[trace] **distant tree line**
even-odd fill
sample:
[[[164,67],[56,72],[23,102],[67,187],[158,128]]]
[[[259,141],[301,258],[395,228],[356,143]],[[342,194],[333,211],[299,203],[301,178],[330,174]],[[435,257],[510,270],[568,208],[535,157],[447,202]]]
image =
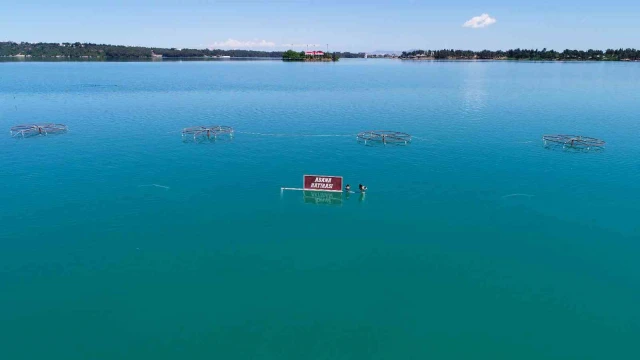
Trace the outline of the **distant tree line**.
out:
[[[160,55],[165,58],[197,58],[221,56],[252,58],[283,58],[284,51],[229,50],[215,49],[184,49],[129,46],[86,43],[32,43],[0,42],[0,57],[17,56],[21,55],[26,57],[37,58],[72,58],[79,59],[83,58],[100,59],[143,59],[152,58],[153,54]],[[348,53],[334,53],[339,57],[364,57],[364,53],[354,54]]]
[[[543,50],[533,49],[513,49],[504,51],[500,50],[496,51],[486,50],[479,51],[447,49],[441,50],[416,50],[402,53],[401,58],[422,58],[445,59],[489,59],[493,60],[498,59],[525,60],[553,60],[612,61],[631,61],[640,60],[640,50],[632,49],[608,49],[604,51],[591,49],[587,50],[565,50],[561,52],[544,48]]]
[[[363,52],[356,53],[346,52],[336,52],[332,54],[336,54],[339,58],[365,58],[365,53]]]
[[[190,57],[221,56],[244,57],[267,57],[280,58],[283,52],[279,51],[270,52],[249,50],[191,49],[161,48],[116,45],[85,43],[30,43],[0,42],[0,56],[12,56],[21,55],[41,58],[59,57],[72,58],[112,58],[129,59],[152,58],[153,54],[160,55],[167,58]]]

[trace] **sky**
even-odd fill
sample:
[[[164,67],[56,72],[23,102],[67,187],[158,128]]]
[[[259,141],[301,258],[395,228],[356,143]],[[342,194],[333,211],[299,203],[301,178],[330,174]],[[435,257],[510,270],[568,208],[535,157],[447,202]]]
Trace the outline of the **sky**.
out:
[[[312,49],[338,51],[370,52],[378,50],[397,51],[416,49],[468,49],[472,50],[522,48],[573,49],[640,48],[640,0],[537,0],[524,2],[500,0],[441,0],[437,1],[409,0],[218,0],[132,0],[128,1],[116,0],[95,2],[90,0],[0,0],[0,41],[53,42],[83,42],[181,48],[229,48],[269,50],[297,49]]]

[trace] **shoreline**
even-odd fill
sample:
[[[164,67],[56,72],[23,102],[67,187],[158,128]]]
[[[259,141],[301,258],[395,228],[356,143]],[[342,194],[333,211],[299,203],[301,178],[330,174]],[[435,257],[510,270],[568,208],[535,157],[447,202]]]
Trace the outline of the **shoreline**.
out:
[[[435,58],[423,59],[397,58],[398,60],[407,61],[415,61],[420,62],[424,61],[439,62],[454,62],[458,61],[465,62],[501,62],[505,61],[514,62],[578,62],[640,62],[640,60],[636,60],[624,59],[623,60],[613,59],[600,60],[596,59],[583,60],[579,59],[517,59],[513,58],[495,59],[433,59]]]
[[[188,62],[217,62],[240,61],[270,61],[293,62],[335,62],[331,59],[320,59],[314,60],[308,59],[292,60],[288,60],[277,57],[233,57],[229,58],[195,57],[142,58],[88,58],[66,57],[30,57],[0,56],[0,63],[47,62],[153,62],[157,63],[164,62],[179,62],[183,61]],[[399,60],[409,62],[516,62],[557,63],[589,63],[612,62],[635,63],[640,62],[640,60],[622,60],[612,59],[602,60],[560,59],[556,60],[534,59],[514,59],[510,58],[498,59],[445,59],[423,58],[416,59],[399,57],[397,58],[377,58],[376,61],[381,60]],[[343,58],[347,60],[360,60],[358,61],[370,60],[365,58]]]
[[[24,57],[6,56],[4,57],[0,57],[0,63],[3,62],[151,62],[194,61],[213,61],[217,62],[234,61],[282,61],[282,59],[278,57],[239,57],[225,58],[181,57],[157,58],[88,58],[66,57]]]

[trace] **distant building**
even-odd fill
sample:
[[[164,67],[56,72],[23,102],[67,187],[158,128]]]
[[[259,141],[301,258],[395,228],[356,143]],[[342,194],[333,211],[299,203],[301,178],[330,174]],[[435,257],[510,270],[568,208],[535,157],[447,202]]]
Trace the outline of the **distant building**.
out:
[[[305,55],[314,56],[323,56],[324,54],[324,52],[322,51],[305,51]]]

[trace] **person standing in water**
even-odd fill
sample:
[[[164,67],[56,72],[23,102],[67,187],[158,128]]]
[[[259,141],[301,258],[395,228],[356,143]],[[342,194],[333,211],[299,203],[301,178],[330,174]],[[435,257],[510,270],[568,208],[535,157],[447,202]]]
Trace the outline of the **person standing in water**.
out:
[[[361,192],[365,192],[367,189],[367,187],[361,184],[359,184],[359,189]]]
[[[349,192],[351,191],[350,185],[348,183],[345,188],[346,191]]]

